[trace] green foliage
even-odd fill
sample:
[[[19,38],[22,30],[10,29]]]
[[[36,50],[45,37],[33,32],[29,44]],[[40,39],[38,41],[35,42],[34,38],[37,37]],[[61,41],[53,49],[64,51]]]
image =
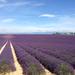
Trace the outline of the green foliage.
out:
[[[43,70],[39,70],[37,66],[38,65],[33,64],[32,63],[28,69],[28,75],[45,75],[45,72]]]
[[[11,69],[10,70],[10,65],[7,63],[6,62],[4,59],[0,64],[0,75],[4,75],[8,73],[10,73]]]
[[[59,75],[74,75],[69,69],[67,65],[63,64],[61,64],[59,68]]]

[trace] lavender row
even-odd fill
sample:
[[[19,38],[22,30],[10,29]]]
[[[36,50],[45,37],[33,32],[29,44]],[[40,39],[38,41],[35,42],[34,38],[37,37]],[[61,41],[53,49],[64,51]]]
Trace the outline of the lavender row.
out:
[[[38,44],[36,43],[33,44],[32,42],[31,45],[29,44],[28,47],[29,47],[36,50],[38,50],[43,52],[49,55],[51,55],[54,56],[64,61],[65,61],[71,64],[75,68],[75,47],[74,44],[71,45],[69,42],[68,44],[62,44],[62,43],[49,43],[49,45],[43,47],[40,44],[41,47],[37,47]],[[25,46],[26,45],[26,43],[22,42],[22,44]],[[43,43],[40,43],[43,44]],[[49,45],[51,45],[49,46]],[[18,42],[19,43],[19,42]],[[21,43],[20,43],[21,44]],[[45,47],[45,48],[44,48]]]
[[[33,67],[32,65],[35,65],[38,72],[39,73],[43,73],[43,75],[45,75],[45,72],[43,67],[39,61],[37,60],[32,56],[26,52],[25,51],[25,50],[21,48],[15,44],[14,43],[14,47],[17,58],[23,69],[23,74],[27,75],[31,75],[29,74],[31,70],[30,69],[31,65]]]
[[[24,47],[24,45],[19,45],[20,47],[24,49],[24,50],[32,55],[38,60],[39,60],[42,65],[44,65],[44,67],[48,69],[50,71],[57,74],[58,75],[59,71],[59,67],[62,63],[63,64],[67,65],[69,70],[72,72],[74,71],[73,67],[69,64],[53,56],[45,54],[46,53],[43,53],[40,51],[32,49],[33,48]]]
[[[63,49],[65,50],[53,49],[52,50],[48,49],[44,48],[46,49],[41,48],[37,48],[34,50],[42,51],[42,52],[47,54],[50,55],[54,56],[60,59],[69,63],[75,68],[75,50],[67,50]]]
[[[7,42],[3,40],[4,41],[0,41],[0,48],[1,50],[2,46]]]
[[[8,64],[10,65],[10,67],[11,71],[15,71],[16,69],[14,63],[14,61],[11,49],[9,43],[8,43],[4,49],[0,56],[0,63],[4,62],[3,61]]]

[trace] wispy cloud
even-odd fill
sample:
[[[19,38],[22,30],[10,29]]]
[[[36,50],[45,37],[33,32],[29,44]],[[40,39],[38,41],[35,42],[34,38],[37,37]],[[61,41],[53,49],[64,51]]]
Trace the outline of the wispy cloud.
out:
[[[5,28],[1,27],[3,28],[0,28],[0,32],[2,33],[36,33],[49,32],[51,31],[51,28],[45,28],[41,27],[39,28],[40,27],[36,27],[30,26],[32,27],[27,26],[29,27],[25,26],[27,27],[19,26],[20,27],[14,26],[16,27],[11,26],[7,27],[5,25]],[[14,30],[14,31],[13,32],[13,30]],[[5,31],[6,32],[4,32],[4,31]]]
[[[65,27],[69,28],[67,27],[72,27],[73,26],[74,28],[75,24],[75,17],[69,16],[62,16],[58,17],[57,23],[56,21],[57,26],[59,26],[62,27],[60,26],[67,28]]]
[[[22,6],[30,4],[30,2],[14,2],[16,3],[12,3],[0,4],[0,8],[5,7],[9,7],[14,6],[12,7],[18,6]]]
[[[15,3],[11,3],[5,5],[7,6],[17,6],[28,5],[30,3],[28,2],[17,2]]]
[[[43,3],[34,3],[29,1],[25,1],[23,2],[18,2],[10,3],[6,3],[0,4],[0,8],[5,7],[11,7],[14,6],[12,7],[18,6],[16,7],[20,6],[24,6],[27,5],[35,7],[43,6],[45,4]]]
[[[52,23],[53,24],[50,23],[49,25],[49,23],[44,26],[44,24],[38,27],[37,25],[35,26],[31,25],[27,25],[27,27],[25,24],[21,26],[21,25],[17,24],[16,23],[13,27],[12,22],[15,20],[11,18],[9,19],[5,19],[3,20],[3,24],[6,23],[4,24],[8,24],[3,26],[5,27],[2,26],[2,29],[0,26],[0,32],[2,32],[3,34],[4,29],[6,33],[43,33],[56,32],[75,32],[75,17],[65,16],[59,16],[57,21]],[[12,25],[8,25],[9,23]],[[54,26],[51,26],[52,25]],[[14,31],[13,32],[13,30],[14,30]]]
[[[44,6],[46,4],[42,3],[33,3],[32,6],[37,7]]]
[[[6,3],[8,1],[6,0],[0,0],[1,3]]]
[[[42,14],[38,17],[47,17],[52,18],[57,16],[53,14],[52,14]]]
[[[3,18],[2,23],[9,23],[14,22],[15,19],[11,18],[6,18],[8,19],[4,19]]]
[[[0,8],[1,8],[5,6],[4,4],[0,4]]]

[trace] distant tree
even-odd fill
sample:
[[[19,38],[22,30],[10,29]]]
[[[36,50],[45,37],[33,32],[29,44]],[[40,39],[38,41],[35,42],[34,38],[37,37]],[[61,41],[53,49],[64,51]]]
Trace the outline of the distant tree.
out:
[[[74,75],[74,73],[70,71],[67,65],[63,64],[61,64],[59,68],[59,75]]]
[[[62,33],[58,32],[55,32],[55,34],[60,35]]]
[[[5,62],[7,61],[3,60],[2,61],[0,64],[0,75],[6,75],[8,73],[9,74],[11,70],[10,68],[10,64],[9,64]]]

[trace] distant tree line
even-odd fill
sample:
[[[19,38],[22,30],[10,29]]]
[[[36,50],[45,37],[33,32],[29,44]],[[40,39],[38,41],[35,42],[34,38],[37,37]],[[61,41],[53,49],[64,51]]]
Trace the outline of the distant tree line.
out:
[[[55,32],[52,34],[64,35],[75,35],[75,32]]]

